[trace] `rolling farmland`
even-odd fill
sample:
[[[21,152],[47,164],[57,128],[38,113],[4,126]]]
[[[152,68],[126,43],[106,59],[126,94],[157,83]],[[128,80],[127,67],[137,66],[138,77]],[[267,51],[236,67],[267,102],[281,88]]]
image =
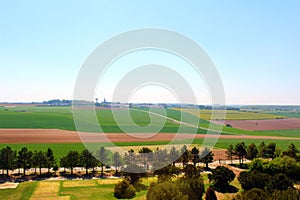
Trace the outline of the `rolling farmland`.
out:
[[[142,110],[130,109],[129,111],[131,118],[138,127],[146,127],[150,124],[153,126],[160,126],[159,120],[164,120],[163,126],[159,133],[146,139],[138,137],[139,132],[134,132],[134,138],[127,135],[119,126],[131,126],[126,117],[127,110],[123,109],[119,109],[113,110],[121,117],[117,124],[115,120],[111,109],[98,109],[96,112],[97,118],[107,136],[114,145],[118,146],[124,150],[133,149],[137,152],[143,147],[148,147],[153,150],[157,148],[163,149],[173,138],[179,130],[180,123],[184,127],[181,140],[177,140],[174,144],[178,150],[189,140],[192,139],[192,146],[201,147],[207,139],[216,137],[218,139],[214,145],[215,161],[219,159],[226,159],[225,150],[228,146],[244,141],[246,146],[253,142],[257,147],[261,142],[270,143],[276,143],[276,148],[285,149],[293,142],[296,146],[300,146],[300,131],[296,129],[294,130],[275,130],[253,131],[246,130],[215,124],[214,127],[223,127],[223,131],[220,137],[212,132],[206,135],[209,124],[208,118],[212,111],[201,111],[200,119],[196,114],[198,110],[184,109],[182,113],[178,110],[172,109],[166,109],[167,119],[158,115],[159,110],[151,109],[151,113],[147,113],[148,109],[140,109]],[[77,135],[72,113],[70,107],[0,107],[0,149],[9,146],[13,149],[19,151],[22,147],[26,147],[32,151],[44,151],[48,148],[52,149],[57,162],[71,150],[81,152],[86,148]],[[16,189],[6,189],[0,190],[0,196],[4,196],[8,199],[37,199],[41,198],[66,199],[116,199],[113,195],[114,184],[121,179],[92,179],[90,180],[64,180],[29,182],[21,183]],[[262,120],[289,120],[288,116],[282,118],[281,116],[272,114],[247,112],[229,111],[226,120],[237,121]],[[98,149],[103,146],[110,150],[110,146],[106,143],[94,137],[96,133],[85,133],[87,137],[90,137],[90,144],[93,149]],[[138,200],[145,199],[148,190],[142,190],[137,192],[134,199]],[[154,181],[153,178],[143,179],[143,183],[147,186]],[[197,126],[195,138],[191,133],[196,129],[187,125]],[[210,185],[205,174],[205,188]],[[110,151],[109,157],[113,156]],[[236,180],[236,185],[240,187]],[[148,133],[143,133],[144,136]]]
[[[243,111],[227,110],[226,113],[225,119],[228,120],[256,120],[269,119],[273,119],[286,118],[283,116],[273,114],[263,113],[253,112],[247,111]],[[183,112],[186,112],[198,117],[202,118],[200,119],[211,120],[224,120],[223,115],[222,113],[225,111],[215,110],[207,110],[187,109],[182,109]],[[213,112],[214,116],[214,118],[211,117]],[[177,109],[175,110],[179,110],[181,109]]]
[[[18,106],[14,107],[0,107],[0,129],[45,129],[45,135],[48,130],[52,131],[56,129],[60,137],[66,133],[61,130],[72,131],[76,130],[74,123],[72,112],[70,107],[46,107],[24,106]],[[266,138],[243,138],[246,143],[253,142],[257,144],[262,141],[268,142],[275,141],[279,147],[286,148],[291,141],[300,146],[299,140],[294,140],[291,138],[300,138],[300,130],[279,130],[257,131],[248,131],[224,126],[222,135],[233,135],[232,139],[221,137],[216,144],[215,148],[226,148],[231,143],[238,141],[240,135],[259,136],[266,136]],[[196,110],[190,109],[183,109],[184,113],[174,109],[166,109],[167,116],[174,120],[166,120],[166,121],[159,133],[168,133],[170,134],[177,133],[179,125],[174,119],[180,121],[183,115],[186,123],[198,121],[200,127],[197,131],[198,134],[206,134],[210,123],[204,119],[200,119],[195,116]],[[27,141],[26,144],[31,150],[41,150],[48,146],[53,149],[59,159],[67,150],[82,150],[84,147],[79,140],[70,141],[65,144],[56,142],[54,136],[54,140],[40,142]],[[105,133],[117,134],[123,132],[118,126],[110,109],[100,109],[96,111],[98,119]],[[134,140],[120,140],[114,139],[113,143],[119,146],[151,146],[168,144],[169,138],[163,137],[160,139],[156,139],[140,141]],[[270,114],[232,111],[228,111],[226,118],[245,119],[253,119],[262,120],[267,118],[276,119],[282,116]],[[130,110],[130,114],[134,122],[141,127],[147,126],[151,122],[151,118],[161,118],[161,117],[136,110]],[[10,142],[4,139],[0,145],[2,147],[9,145],[14,148],[19,149],[24,146],[24,142]],[[268,136],[283,137],[290,137],[292,140],[282,140],[267,138]],[[200,116],[206,118],[210,115],[211,111],[205,109]],[[196,138],[193,143],[196,144],[202,144],[204,138]],[[188,133],[194,129],[185,126],[184,133]],[[114,110],[121,115],[125,114],[126,110]],[[127,120],[121,121],[122,125],[126,126]],[[184,144],[184,141],[177,141],[178,144]],[[155,113],[155,109],[150,110]],[[141,111],[147,111],[146,108]]]

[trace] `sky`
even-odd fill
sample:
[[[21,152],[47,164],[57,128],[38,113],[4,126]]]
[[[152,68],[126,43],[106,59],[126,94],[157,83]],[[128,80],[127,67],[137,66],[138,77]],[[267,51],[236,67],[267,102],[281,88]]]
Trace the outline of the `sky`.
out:
[[[300,105],[300,86],[299,82],[300,68],[300,1],[196,1],[88,1],[15,1],[2,1],[0,5],[0,102],[21,102],[42,101],[52,99],[72,99],[77,76],[83,64],[88,57],[99,45],[118,34],[137,29],[150,27],[173,30],[188,37],[197,43],[203,48],[214,63],[222,80],[227,104],[253,104]],[[115,86],[122,77],[135,66],[151,63],[165,64],[183,74],[195,93],[198,104],[210,104],[209,92],[201,78],[195,75],[190,65],[172,55],[153,51],[135,52],[115,62],[100,81],[94,97],[111,100]],[[177,102],[176,94],[166,88],[155,85],[138,88],[131,96],[130,102]]]

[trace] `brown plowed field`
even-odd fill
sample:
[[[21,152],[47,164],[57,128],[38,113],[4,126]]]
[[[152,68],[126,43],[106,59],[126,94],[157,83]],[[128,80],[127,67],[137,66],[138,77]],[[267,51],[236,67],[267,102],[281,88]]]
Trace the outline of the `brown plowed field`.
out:
[[[300,129],[300,119],[293,118],[289,118],[287,119],[278,119],[258,120],[225,120],[225,124],[230,124],[233,128],[237,128],[239,129],[255,131],[258,130],[287,130]],[[221,123],[221,122],[217,120],[213,120],[212,122],[219,124]]]
[[[15,143],[19,143],[23,144],[28,143],[70,143],[93,142],[107,142],[108,140],[112,142],[140,142],[163,141],[168,141],[172,140],[176,136],[177,139],[188,139],[199,138],[214,138],[241,139],[276,139],[299,140],[300,138],[274,137],[276,136],[260,136],[238,135],[211,135],[199,134],[195,135],[191,134],[160,133],[154,135],[150,133],[136,133],[132,136],[124,133],[109,133],[105,134],[95,133],[80,133],[80,138],[77,132],[73,131],[60,130],[56,129],[0,129],[0,143],[8,144]]]

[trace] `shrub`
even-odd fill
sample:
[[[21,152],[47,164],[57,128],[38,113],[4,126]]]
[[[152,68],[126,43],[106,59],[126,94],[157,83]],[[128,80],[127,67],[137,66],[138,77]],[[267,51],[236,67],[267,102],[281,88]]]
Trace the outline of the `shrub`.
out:
[[[253,188],[265,189],[266,188],[266,184],[270,182],[271,178],[271,176],[267,174],[262,173],[257,171],[251,171],[247,172],[241,172],[239,177],[238,178],[239,181],[241,185],[244,190],[249,190]]]
[[[263,164],[262,159],[258,158],[255,158],[251,163],[249,167],[250,170],[252,171],[256,171],[263,172],[264,168],[263,169]]]
[[[119,199],[130,199],[134,197],[135,197],[136,190],[135,189],[132,185],[131,186],[129,181],[125,179],[125,180],[122,181],[116,184],[114,190],[114,196]]]
[[[256,188],[252,188],[254,189],[249,190],[237,195],[232,199],[234,200],[268,200],[268,195],[264,190]]]
[[[165,200],[169,199],[176,200],[187,200],[191,199],[188,196],[188,195],[182,193],[182,192],[177,184],[173,182],[164,182],[160,183],[153,183],[151,184],[146,197],[147,200]]]
[[[271,178],[270,183],[267,184],[267,190],[271,192],[275,190],[286,190],[290,188],[293,188],[293,183],[285,174],[279,173],[281,174],[277,174]]]
[[[300,194],[298,190],[293,189],[290,189],[286,190],[280,190],[273,192],[273,193],[270,199],[275,200],[300,200]]]
[[[282,173],[287,175],[290,179],[299,180],[300,180],[300,163],[297,162],[294,158],[290,158],[290,157],[285,156],[281,158],[276,158],[270,162],[269,163],[265,168],[264,170],[265,172],[271,174],[269,175],[274,175],[278,173]]]

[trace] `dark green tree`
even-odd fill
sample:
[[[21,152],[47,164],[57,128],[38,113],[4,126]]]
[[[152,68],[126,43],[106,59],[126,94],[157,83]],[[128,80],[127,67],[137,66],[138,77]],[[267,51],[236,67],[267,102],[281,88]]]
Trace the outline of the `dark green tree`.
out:
[[[246,151],[246,147],[244,142],[240,142],[242,143],[237,143],[235,147],[235,154],[239,157],[239,161],[240,165],[242,165],[244,160],[244,156],[245,157],[247,152]]]
[[[231,164],[233,164],[232,159],[233,161],[233,157],[235,154],[234,149],[232,144],[230,144],[226,151],[227,157],[228,158],[231,160]]]
[[[206,148],[203,149],[205,150],[202,150],[199,156],[200,158],[200,162],[204,163],[205,164],[205,168],[209,169],[208,168],[208,164],[213,162],[214,155],[212,151],[210,149]]]
[[[264,142],[263,140],[258,147],[258,152],[259,150],[258,155],[258,157],[262,158],[266,158],[267,156],[267,147],[265,143]]]
[[[278,190],[274,191],[269,199],[270,200],[300,200],[300,191],[295,189],[290,189],[286,190]]]
[[[266,154],[267,152],[267,157],[270,158],[272,158],[272,160],[275,156],[276,148],[276,144],[274,143],[270,143],[269,145],[268,143],[267,150]]]
[[[108,161],[108,152],[104,147],[100,147],[99,151],[97,153],[97,157],[100,162],[101,168],[101,176],[105,175],[104,174],[104,167]]]
[[[46,166],[47,162],[47,158],[45,153],[42,151],[35,151],[33,154],[33,163],[35,164],[35,168],[36,166],[39,167],[39,172],[40,176],[42,174],[41,169]]]
[[[134,164],[136,161],[136,157],[133,149],[129,150],[129,151],[125,153],[124,158],[125,163],[128,165]]]
[[[267,197],[269,197],[267,192],[261,189],[257,188],[252,188],[254,189],[249,190],[237,195],[232,199],[235,200],[269,200],[269,198]]]
[[[299,151],[293,143],[291,143],[288,147],[288,149],[287,150],[283,152],[283,156],[289,156],[289,157],[297,159],[297,155],[299,152]]]
[[[199,148],[195,147],[193,147],[191,151],[191,155],[192,159],[191,159],[194,165],[195,167],[197,163],[200,162],[199,153],[200,153]]]
[[[190,200],[198,200],[202,199],[202,197],[205,191],[204,190],[204,184],[203,179],[200,173],[200,170],[193,165],[188,164],[184,169],[185,174],[184,175],[183,177],[177,179],[175,183],[179,185],[180,190],[183,194],[188,196]]]
[[[215,168],[217,169],[213,169],[211,174],[208,174],[209,181],[211,182],[216,190],[222,192],[226,192],[230,190],[230,182],[232,182],[234,180],[235,176],[234,172],[231,170],[223,166],[219,166]]]
[[[155,170],[154,173],[156,176],[157,174],[158,182],[162,182],[171,181],[172,179],[173,178],[177,176],[180,172],[181,171],[180,168],[174,166],[170,164],[171,165],[168,165],[160,169]]]
[[[12,147],[7,146],[7,147],[1,149],[0,152],[0,168],[5,169],[6,171],[6,175],[9,176],[9,170],[11,170],[15,169],[16,165],[16,151],[14,151],[10,148]]]
[[[56,165],[54,154],[52,149],[50,148],[48,148],[46,152],[46,156],[47,162],[48,173],[50,173],[50,169],[55,165]]]
[[[170,163],[171,161],[174,167],[175,165],[178,160],[180,156],[179,155],[179,150],[178,152],[174,146],[173,146],[170,151],[169,157],[170,159]]]
[[[247,148],[246,158],[250,160],[252,160],[257,157],[258,153],[258,150],[255,144],[253,143],[251,143]]]
[[[116,174],[118,174],[118,169],[121,165],[122,166],[123,163],[121,155],[117,152],[116,151],[113,155],[112,159],[113,163],[113,165],[116,169]]]
[[[32,155],[33,155],[32,151],[30,151],[25,147],[23,147],[18,153],[17,159],[18,159],[20,166],[22,166],[23,170],[23,173],[24,177],[26,173],[26,169],[29,169],[31,167],[32,159]]]
[[[241,172],[238,178],[239,181],[241,185],[244,190],[249,190],[254,188],[258,188],[264,190],[266,189],[266,187],[270,182],[272,177],[269,175],[261,172],[255,171],[247,171],[249,172],[243,171],[245,172]]]
[[[154,170],[155,170],[159,169],[168,165],[169,163],[168,153],[166,149],[162,150],[158,148],[157,148],[153,155],[153,160],[152,165]]]
[[[184,169],[184,176],[179,178],[175,181],[174,182],[169,179],[167,179],[164,181],[157,183],[153,183],[151,184],[147,194],[147,199],[150,200],[186,200],[201,200],[204,192],[204,186],[203,179],[201,175],[199,170],[193,165],[189,164],[187,164]],[[170,169],[175,166],[170,165],[169,164]]]
[[[152,155],[152,150],[150,148],[146,147],[142,147],[139,151],[139,153],[142,157],[144,168],[147,169],[147,167],[149,159],[151,159]]]
[[[96,167],[98,165],[98,161],[89,150],[85,149],[81,152],[80,157],[80,162],[81,166],[84,166],[86,171],[86,175],[88,175],[88,169]]]
[[[188,150],[186,145],[184,145],[181,149],[181,154],[180,159],[182,163],[183,167],[184,168],[189,162],[190,158],[190,154]]]
[[[256,171],[263,172],[264,170],[263,163],[261,158],[255,158],[251,163],[249,167],[250,170],[252,171]]]
[[[66,169],[68,165],[67,162],[67,156],[63,156],[60,160],[60,167],[63,167],[64,169],[64,174],[66,171]]]
[[[73,175],[73,170],[75,167],[79,167],[80,165],[80,153],[79,155],[78,151],[69,151],[66,157],[65,163],[66,162],[64,167],[70,168],[71,172],[71,175]]]
[[[273,192],[277,190],[286,190],[291,188],[292,189],[294,184],[293,183],[285,174],[281,173],[280,173],[271,177],[269,184],[268,182],[266,188],[269,192]]]
[[[283,156],[285,157],[278,157],[269,162],[268,164],[264,166],[264,171],[269,174],[273,176],[276,174],[281,173],[283,173],[287,175],[290,179],[295,180],[300,180],[300,165],[295,158],[292,158],[288,156]]]

